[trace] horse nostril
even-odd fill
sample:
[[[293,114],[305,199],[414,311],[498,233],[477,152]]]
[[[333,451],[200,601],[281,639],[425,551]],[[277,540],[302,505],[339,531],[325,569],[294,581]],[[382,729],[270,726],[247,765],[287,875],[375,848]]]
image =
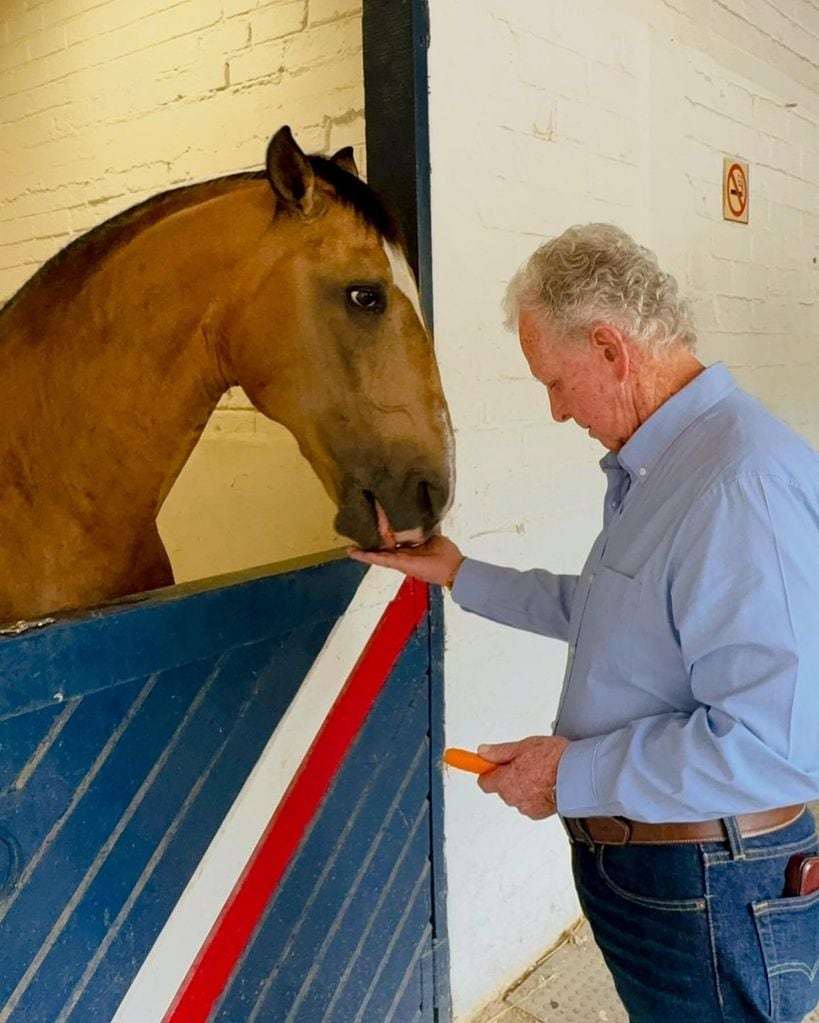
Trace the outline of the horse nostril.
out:
[[[418,485],[417,497],[418,501],[418,507],[431,524],[437,524],[448,505],[449,495],[449,485],[440,481],[423,480]]]
[[[424,480],[418,484],[418,505],[420,510],[426,515],[433,515],[433,503],[430,484]]]

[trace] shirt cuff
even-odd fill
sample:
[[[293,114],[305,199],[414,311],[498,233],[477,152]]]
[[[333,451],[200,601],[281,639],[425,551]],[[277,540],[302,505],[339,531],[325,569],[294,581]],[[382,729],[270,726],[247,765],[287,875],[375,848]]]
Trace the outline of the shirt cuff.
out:
[[[599,816],[607,813],[606,809],[600,805],[594,778],[596,756],[603,737],[596,736],[572,741],[560,758],[557,775],[556,803],[559,814],[565,817]]]
[[[460,605],[469,604],[471,600],[476,599],[479,593],[485,592],[485,583],[480,569],[491,567],[481,562],[471,558],[464,558],[456,573],[455,579],[450,591],[454,600]]]

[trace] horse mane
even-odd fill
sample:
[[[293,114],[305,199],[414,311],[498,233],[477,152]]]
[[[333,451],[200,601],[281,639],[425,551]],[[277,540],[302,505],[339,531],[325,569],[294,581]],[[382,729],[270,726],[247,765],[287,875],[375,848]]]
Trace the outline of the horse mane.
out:
[[[376,229],[387,242],[405,248],[404,237],[398,222],[377,191],[359,178],[345,170],[332,160],[318,155],[312,155],[308,157],[316,174],[331,186],[340,202],[354,210],[361,219]]]
[[[226,193],[242,182],[267,178],[263,170],[238,173],[190,185],[181,186],[155,195],[117,214],[75,239],[44,263],[0,309],[0,324],[17,304],[36,290],[65,288],[67,293],[75,295],[86,279],[102,261],[142,231],[168,216]],[[317,175],[332,187],[339,201],[351,209],[365,222],[377,230],[388,242],[404,247],[403,235],[397,222],[378,193],[364,182],[329,159],[318,155],[310,155],[308,159]],[[49,298],[58,303],[61,296],[49,294]]]

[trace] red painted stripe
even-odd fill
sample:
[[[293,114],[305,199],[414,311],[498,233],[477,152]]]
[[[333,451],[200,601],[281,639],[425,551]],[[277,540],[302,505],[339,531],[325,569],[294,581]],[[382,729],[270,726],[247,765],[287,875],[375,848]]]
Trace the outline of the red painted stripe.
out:
[[[428,609],[428,591],[426,585],[407,579],[385,611],[273,817],[162,1023],[204,1023],[225,987],[260,918],[325,795],[341,763],[357,735],[405,645]]]

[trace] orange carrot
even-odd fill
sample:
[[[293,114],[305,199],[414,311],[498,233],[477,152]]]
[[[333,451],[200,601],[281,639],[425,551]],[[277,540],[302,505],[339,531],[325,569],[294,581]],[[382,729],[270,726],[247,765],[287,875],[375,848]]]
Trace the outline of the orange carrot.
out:
[[[497,765],[487,760],[473,752],[458,748],[447,748],[444,753],[444,762],[453,767],[480,775],[494,769]]]

